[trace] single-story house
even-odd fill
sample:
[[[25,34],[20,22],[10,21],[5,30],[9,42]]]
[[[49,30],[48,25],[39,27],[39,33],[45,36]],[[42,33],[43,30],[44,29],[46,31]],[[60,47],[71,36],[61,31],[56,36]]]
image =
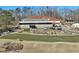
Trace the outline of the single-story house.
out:
[[[21,21],[19,21],[19,26],[22,28],[56,28],[54,27],[59,28],[61,27],[61,21],[60,20],[53,17],[41,16],[30,16],[32,17],[28,17],[24,19],[21,19]]]

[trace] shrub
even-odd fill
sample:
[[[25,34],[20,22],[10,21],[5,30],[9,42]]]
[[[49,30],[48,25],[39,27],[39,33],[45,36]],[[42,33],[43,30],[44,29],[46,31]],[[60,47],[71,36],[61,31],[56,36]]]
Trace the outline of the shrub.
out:
[[[5,42],[3,45],[3,49],[4,47],[5,51],[13,51],[22,50],[23,48],[23,44],[19,43],[11,42]]]

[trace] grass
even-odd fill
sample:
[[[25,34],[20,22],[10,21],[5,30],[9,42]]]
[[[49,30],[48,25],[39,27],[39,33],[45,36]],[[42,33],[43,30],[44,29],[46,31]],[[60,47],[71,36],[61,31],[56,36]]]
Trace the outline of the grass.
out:
[[[9,35],[8,35],[0,37],[2,39],[21,39],[31,41],[38,41],[51,42],[79,42],[79,36],[78,35],[74,36],[40,36],[36,35],[24,34],[11,34]]]

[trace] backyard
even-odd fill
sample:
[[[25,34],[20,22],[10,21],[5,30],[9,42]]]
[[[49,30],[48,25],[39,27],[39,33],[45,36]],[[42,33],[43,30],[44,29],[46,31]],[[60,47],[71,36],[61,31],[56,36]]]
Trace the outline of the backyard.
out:
[[[28,52],[35,52],[33,53],[38,52],[79,52],[79,35],[74,35],[68,36],[70,35],[64,36],[65,35],[61,36],[58,36],[54,35],[56,36],[42,35],[35,35],[29,34],[17,33],[13,33],[15,34],[11,34],[3,36],[0,37],[0,46],[3,46],[4,43],[10,42],[19,43],[23,44],[23,49],[19,51],[18,52],[25,52],[23,53]],[[0,48],[1,53],[2,52],[6,52],[5,50]],[[10,51],[7,52],[16,52],[18,51],[12,51],[14,50]]]

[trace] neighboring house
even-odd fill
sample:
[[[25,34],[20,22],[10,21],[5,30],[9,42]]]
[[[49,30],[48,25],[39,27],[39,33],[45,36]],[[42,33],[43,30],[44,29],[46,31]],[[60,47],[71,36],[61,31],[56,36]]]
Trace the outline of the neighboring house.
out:
[[[30,16],[32,17],[28,17],[25,19],[21,19],[21,21],[19,21],[19,24],[21,28],[61,28],[61,21],[60,20],[53,17],[41,16]]]
[[[73,24],[74,23],[74,19],[70,18],[65,18],[65,23],[68,24]]]

